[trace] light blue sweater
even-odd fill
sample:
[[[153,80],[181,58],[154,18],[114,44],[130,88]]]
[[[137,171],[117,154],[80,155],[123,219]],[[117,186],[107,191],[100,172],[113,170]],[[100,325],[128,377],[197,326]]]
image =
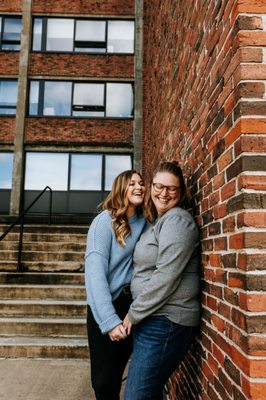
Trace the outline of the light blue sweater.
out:
[[[90,306],[94,317],[100,328],[102,333],[105,334],[122,322],[116,312],[112,303],[120,294],[123,286],[130,283],[132,275],[133,267],[132,257],[136,243],[139,238],[145,224],[145,221],[142,215],[136,215],[129,218],[129,222],[131,229],[131,234],[126,239],[126,246],[122,247],[117,241],[111,223],[111,217],[106,209],[95,217],[89,229],[87,239],[87,245],[85,259],[85,280],[87,296],[87,302]]]

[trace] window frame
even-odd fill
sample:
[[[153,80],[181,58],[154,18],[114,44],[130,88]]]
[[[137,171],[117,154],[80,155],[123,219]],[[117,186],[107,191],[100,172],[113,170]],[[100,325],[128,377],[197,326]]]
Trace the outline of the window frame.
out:
[[[134,90],[134,81],[106,81],[86,80],[82,81],[68,80],[53,80],[31,79],[29,82],[29,91],[28,114],[29,117],[62,118],[89,118],[112,119],[134,119],[134,99],[135,95]],[[70,99],[71,103],[69,115],[50,115],[44,114],[45,92],[45,82],[60,82],[71,83],[71,94]],[[116,116],[110,116],[106,115],[107,103],[107,84],[119,84],[130,85],[132,90],[132,111],[131,115],[127,116],[120,117]],[[75,84],[104,84],[103,106],[97,105],[82,105],[74,104],[74,92]],[[36,114],[30,113],[31,87],[31,82],[39,82],[38,99],[37,110]],[[84,112],[102,112],[105,114],[102,116],[75,115],[72,114],[76,111]]]
[[[17,39],[10,39],[8,40],[3,38],[5,31],[4,29],[6,20],[16,19],[21,21],[21,29],[22,31],[22,17],[18,15],[0,15],[1,20],[0,39],[0,51],[20,51],[21,37],[21,31],[20,32],[20,36],[19,40]],[[3,48],[3,45],[9,45],[19,46],[19,48],[11,48],[7,49]]]
[[[55,16],[51,17],[33,16],[32,42],[32,46],[31,51],[34,52],[56,53],[85,54],[113,55],[135,55],[135,17],[125,19],[113,18],[68,18]],[[72,41],[72,51],[48,50],[46,45],[47,39],[47,28],[49,19],[60,19],[64,20],[71,19],[74,21],[74,31]],[[133,22],[134,24],[133,51],[121,52],[114,52],[108,51],[108,47],[109,21]],[[76,39],[77,25],[77,21],[98,21],[105,22],[105,41],[84,41]],[[34,25],[35,19],[41,19],[42,21],[41,44],[41,48],[37,50],[33,49],[34,37]],[[90,48],[90,51],[75,50],[76,47],[83,48]],[[97,51],[98,48],[105,49],[105,51]],[[80,46],[75,45],[79,44]]]
[[[12,82],[16,82],[17,84],[17,96],[15,104],[15,106],[9,105],[2,105],[0,101],[0,116],[3,117],[12,117],[16,116],[17,107],[18,93],[18,79],[2,78],[0,78],[0,82],[4,81],[7,82],[7,81]],[[14,110],[14,113],[10,113],[4,114],[6,113],[1,112],[1,109]]]
[[[25,188],[26,182],[26,174],[27,154],[63,154],[67,155],[67,176],[66,189],[53,189],[53,191],[58,192],[78,193],[93,192],[108,192],[112,189],[106,189],[106,161],[107,157],[112,156],[118,157],[121,156],[126,156],[130,158],[131,164],[131,170],[133,167],[133,157],[132,153],[128,152],[122,153],[114,153],[110,152],[106,153],[102,152],[67,152],[63,151],[58,153],[56,153],[49,151],[29,151],[25,153],[25,162],[24,179],[23,190],[28,192],[33,191],[38,191],[42,189],[45,184],[44,182],[39,189]],[[72,177],[73,161],[72,163],[73,156],[80,156],[78,155],[97,156],[101,156],[101,171],[100,169],[101,180],[100,189],[72,189],[71,187],[72,183],[71,178]]]

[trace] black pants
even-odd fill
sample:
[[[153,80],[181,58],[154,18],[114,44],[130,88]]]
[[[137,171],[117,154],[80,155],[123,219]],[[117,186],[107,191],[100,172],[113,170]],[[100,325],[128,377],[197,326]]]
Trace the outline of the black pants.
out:
[[[132,351],[132,335],[120,341],[111,341],[111,340],[108,334],[104,335],[101,332],[92,314],[90,307],[88,307],[87,320],[88,342],[89,342],[91,369],[91,380],[95,395],[97,400],[119,400],[119,396],[121,388],[123,373]],[[113,303],[118,315],[122,320],[127,313],[132,300],[130,292],[126,288]]]

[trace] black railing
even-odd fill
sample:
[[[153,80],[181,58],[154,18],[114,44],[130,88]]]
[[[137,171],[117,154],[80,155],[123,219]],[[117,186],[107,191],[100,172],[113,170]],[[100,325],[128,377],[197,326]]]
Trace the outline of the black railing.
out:
[[[17,265],[17,269],[19,272],[23,272],[23,270],[21,260],[23,243],[24,221],[24,217],[26,214],[38,200],[48,189],[50,191],[49,202],[48,223],[50,226],[51,224],[52,208],[52,189],[48,186],[46,186],[33,201],[17,218],[0,237],[0,241],[4,239],[7,234],[11,231],[13,227],[19,223],[20,223],[20,230],[19,243],[18,250]]]

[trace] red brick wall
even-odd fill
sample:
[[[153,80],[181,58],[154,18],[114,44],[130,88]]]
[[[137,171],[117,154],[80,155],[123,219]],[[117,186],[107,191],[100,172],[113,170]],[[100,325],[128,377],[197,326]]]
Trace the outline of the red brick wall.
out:
[[[25,131],[26,130],[25,140],[26,144],[39,143],[62,144],[66,143],[81,144],[101,144],[112,143],[113,145],[124,144],[132,144],[133,120],[105,119],[85,119],[80,118],[75,119],[67,118],[27,118]]]
[[[44,75],[78,77],[76,76],[87,78],[91,77],[104,78],[134,78],[134,55],[99,55],[77,54],[40,53],[31,53],[30,57],[29,74],[31,77],[35,75]]]
[[[0,52],[0,75],[5,76],[7,75],[15,78],[17,78],[19,71],[19,53],[17,52],[10,52],[6,51],[4,52]]]
[[[8,13],[21,13],[22,11],[23,5],[23,1],[21,0],[13,0],[9,2],[8,2],[5,0],[0,0],[0,14],[1,12]]]
[[[2,143],[13,144],[14,138],[15,121],[15,117],[1,117],[0,130],[0,143]]]
[[[165,0],[156,2],[144,1],[144,111],[143,164],[146,177],[150,175],[153,168],[160,159],[178,159],[183,168],[195,203],[194,212],[201,230],[202,242],[202,331],[199,339],[178,372],[173,375],[168,386],[168,398],[184,400],[201,399],[250,399],[263,400],[266,394],[266,349],[265,330],[266,290],[265,257],[266,239],[265,188],[266,112],[265,91],[266,69],[266,2],[253,0],[198,0],[191,2]]]
[[[112,14],[117,15],[134,15],[135,11],[135,0],[103,0],[99,1],[89,0],[86,1],[82,0],[76,0],[71,2],[68,0],[55,1],[53,0],[33,0],[33,6],[32,8],[34,13],[53,13],[51,14],[63,13],[63,15],[66,11],[70,14],[82,14],[80,15],[88,14],[95,15],[99,14],[104,15]]]

